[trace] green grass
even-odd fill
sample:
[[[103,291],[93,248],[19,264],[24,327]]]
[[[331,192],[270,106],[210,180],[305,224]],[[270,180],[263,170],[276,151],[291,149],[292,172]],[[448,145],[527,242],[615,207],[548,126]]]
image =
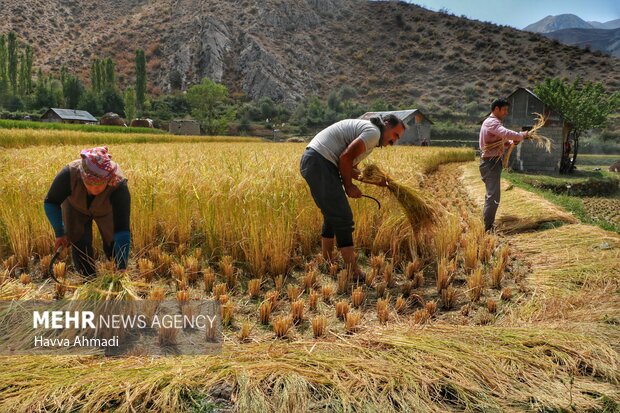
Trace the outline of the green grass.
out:
[[[154,128],[127,127],[117,126],[91,125],[54,123],[12,120],[0,120],[0,129],[38,129],[61,130],[66,130],[87,132],[110,133],[123,133],[162,134],[166,134],[167,132]]]
[[[550,191],[537,188],[529,183],[532,178],[544,180],[551,182],[560,182],[565,179],[568,182],[574,182],[579,179],[586,180],[587,178],[575,176],[571,176],[566,178],[560,177],[514,173],[505,173],[501,176],[508,180],[516,186],[540,195],[549,201],[565,209],[575,215],[581,222],[598,226],[606,230],[612,231],[620,233],[620,227],[612,223],[605,220],[594,219],[589,215],[585,209],[581,198],[574,196],[556,194]]]
[[[583,165],[606,166],[610,165],[617,160],[620,159],[620,155],[604,155],[582,154],[578,154],[576,164],[578,167]]]

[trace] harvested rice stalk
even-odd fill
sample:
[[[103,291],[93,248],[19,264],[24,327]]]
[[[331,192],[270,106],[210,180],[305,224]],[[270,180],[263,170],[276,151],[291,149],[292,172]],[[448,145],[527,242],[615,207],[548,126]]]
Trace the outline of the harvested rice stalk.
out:
[[[361,181],[374,184],[377,184],[385,181],[389,190],[396,198],[403,208],[408,219],[411,225],[415,230],[436,222],[438,217],[436,209],[431,205],[429,201],[408,187],[398,183],[393,178],[383,171],[377,165],[371,164],[366,166],[362,172]]]

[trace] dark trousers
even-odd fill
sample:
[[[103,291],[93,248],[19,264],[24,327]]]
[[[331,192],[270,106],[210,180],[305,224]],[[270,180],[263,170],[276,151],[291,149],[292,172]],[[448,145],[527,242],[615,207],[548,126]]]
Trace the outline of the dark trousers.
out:
[[[322,236],[326,238],[336,237],[336,241],[338,248],[353,246],[353,239],[352,235],[354,226],[353,215],[343,187],[338,168],[313,149],[307,148],[301,159],[300,168],[301,174],[308,184],[313,198],[323,215],[323,221]]]
[[[481,176],[486,188],[486,194],[483,212],[485,230],[487,231],[492,230],[496,214],[500,201],[502,163],[501,158],[497,157],[498,158],[491,158],[486,160],[482,159],[479,168]]]
[[[96,277],[96,272],[93,247],[92,243],[93,239],[92,232],[92,220],[88,220],[85,224],[83,234],[80,240],[72,244],[72,254],[73,264],[76,270],[84,277]],[[107,245],[103,243],[104,252],[107,258],[111,260],[113,253],[113,245]]]

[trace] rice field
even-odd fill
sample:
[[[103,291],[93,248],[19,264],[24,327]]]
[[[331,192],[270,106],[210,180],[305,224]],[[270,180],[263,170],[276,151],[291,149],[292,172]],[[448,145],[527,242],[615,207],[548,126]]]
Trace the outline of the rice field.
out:
[[[616,411],[620,405],[620,316],[618,259],[620,236],[578,223],[571,215],[531,193],[518,188],[504,193],[500,218],[505,230],[497,235],[484,234],[480,217],[482,183],[476,175],[473,151],[467,149],[396,147],[375,150],[369,159],[394,180],[428,200],[436,215],[435,224],[414,230],[396,195],[388,189],[359,183],[361,191],[381,201],[380,211],[371,199],[350,200],[355,220],[355,243],[366,279],[353,281],[340,262],[330,265],[318,254],[321,217],[298,170],[303,144],[215,142],[109,143],[110,152],[127,175],[132,196],[132,253],[127,274],[115,274],[109,263],[99,262],[99,279],[80,286],[66,254],[57,274],[77,288],[60,289],[44,277],[54,238],[41,204],[52,178],[84,145],[71,140],[58,147],[58,137],[40,137],[37,146],[11,147],[0,150],[0,198],[0,300],[101,297],[101,290],[139,299],[158,297],[182,301],[203,298],[221,301],[224,345],[221,353],[205,356],[103,358],[99,356],[35,356],[1,357],[0,411],[180,411],[299,412],[600,411]],[[536,230],[550,221],[564,226],[542,232]]]

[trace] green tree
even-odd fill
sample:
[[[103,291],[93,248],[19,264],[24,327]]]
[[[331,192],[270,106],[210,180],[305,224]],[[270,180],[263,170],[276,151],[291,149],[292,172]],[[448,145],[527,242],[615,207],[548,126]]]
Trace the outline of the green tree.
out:
[[[15,32],[11,31],[8,36],[7,68],[9,83],[13,94],[17,94],[17,84],[18,76],[17,72],[18,68],[18,50],[17,37]]]
[[[99,92],[100,88],[99,79],[98,66],[97,59],[95,59],[91,64],[90,72],[91,88],[94,92]]]
[[[136,103],[135,92],[133,87],[128,87],[125,91],[124,95],[124,99],[125,117],[129,125],[136,115]]]
[[[107,58],[104,63],[104,70],[105,76],[104,74],[103,84],[105,88],[110,88],[115,89],[116,87],[115,64],[112,58]]]
[[[75,76],[67,75],[65,81],[63,85],[63,92],[65,99],[66,107],[75,109],[78,105],[84,92],[84,88],[80,80]]]
[[[98,116],[102,115],[103,113],[100,100],[97,94],[94,90],[90,90],[85,92],[82,96],[78,105],[78,109],[87,111],[93,115]]]
[[[584,82],[580,77],[571,83],[557,78],[548,78],[536,87],[534,91],[543,102],[561,113],[572,126],[568,136],[573,142],[573,159],[569,159],[570,153],[564,150],[560,167],[560,173],[567,173],[573,171],[579,148],[579,138],[585,132],[591,129],[604,127],[610,114],[617,112],[620,108],[620,92],[608,94],[602,84],[588,81]]]
[[[33,50],[31,46],[27,45],[24,51],[20,52],[19,69],[19,80],[18,85],[19,95],[24,96],[30,94],[32,91],[32,70]]]
[[[144,52],[142,49],[137,49],[135,55],[135,61],[136,83],[135,91],[136,97],[136,108],[139,116],[142,116],[142,112],[144,109],[144,105],[146,98],[146,60]]]
[[[0,94],[5,94],[8,87],[7,66],[7,48],[6,37],[3,33],[0,37]]]
[[[105,113],[110,112],[120,114],[124,114],[124,102],[123,98],[115,88],[110,87],[106,87],[101,94],[101,105],[102,109]]]
[[[228,103],[228,89],[223,85],[214,82],[205,77],[200,84],[191,87],[187,92],[187,99],[192,109],[192,115],[201,121],[205,130],[209,134],[218,134],[226,131],[230,122],[235,119],[236,113],[235,108]]]

